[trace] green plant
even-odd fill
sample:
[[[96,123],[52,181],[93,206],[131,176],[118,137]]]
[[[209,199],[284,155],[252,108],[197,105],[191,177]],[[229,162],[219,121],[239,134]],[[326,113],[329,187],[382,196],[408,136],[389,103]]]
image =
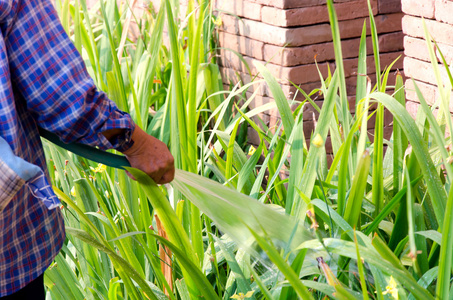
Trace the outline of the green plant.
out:
[[[441,96],[432,109],[416,87],[422,108],[414,121],[404,108],[405,92],[401,75],[397,74],[392,86],[391,65],[380,71],[377,30],[370,14],[377,83],[374,87],[366,76],[357,76],[355,115],[349,113],[338,26],[332,0],[327,1],[336,55],[336,71],[325,79],[320,76],[320,89],[307,94],[300,90],[306,99],[293,111],[276,80],[263,65],[256,65],[276,102],[250,111],[248,107],[254,95],[240,105],[234,101],[259,80],[223,91],[219,68],[210,58],[213,11],[209,1],[189,2],[188,15],[182,23],[175,21],[179,10],[177,1],[164,0],[158,13],[147,12],[139,23],[141,35],[136,42],[125,39],[128,25],[127,8],[121,11],[114,2],[102,2],[89,12],[84,1],[57,2],[63,24],[86,59],[89,69],[99,86],[145,130],[168,143],[179,168],[173,185],[159,187],[136,170],[130,170],[139,181],[133,182],[121,171],[102,167],[46,143],[46,151],[55,189],[63,203],[68,239],[62,251],[45,275],[45,282],[52,299],[194,299],[202,297],[209,299],[322,299],[326,296],[341,299],[449,299],[451,286],[452,205],[450,152],[451,137],[445,138],[447,130],[453,129],[448,108],[448,97],[453,81],[445,60],[441,58],[451,81],[443,84],[431,39],[425,32]],[[320,113],[309,147],[305,144],[303,116],[304,105],[313,105]],[[283,119],[275,130],[270,130],[255,117],[273,106],[277,107]],[[246,154],[239,135],[248,127],[257,131],[261,142],[252,153]],[[389,141],[384,140],[382,126],[384,107],[394,116],[393,136]],[[359,74],[366,74],[366,27],[365,23],[359,51]],[[334,152],[331,166],[326,164],[325,143],[329,135]],[[374,141],[368,139],[367,124],[374,114],[376,118]],[[168,23],[169,50],[162,44],[164,20]],[[309,97],[322,92],[324,103],[321,109]],[[288,178],[280,176],[284,168],[290,169]],[[432,112],[437,106],[439,110],[437,120]],[[160,263],[164,259],[171,271]]]

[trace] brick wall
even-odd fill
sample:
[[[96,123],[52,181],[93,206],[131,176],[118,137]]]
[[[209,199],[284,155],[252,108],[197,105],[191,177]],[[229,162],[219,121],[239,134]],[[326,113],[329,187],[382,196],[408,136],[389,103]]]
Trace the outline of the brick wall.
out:
[[[408,78],[413,78],[423,94],[425,99],[429,104],[433,104],[438,96],[435,77],[430,62],[429,54],[424,35],[423,18],[425,21],[429,32],[438,44],[448,63],[453,62],[453,1],[449,0],[402,0],[402,8],[405,14],[402,24],[403,25],[405,53],[404,65],[405,73]],[[411,79],[406,80],[407,91],[407,100],[406,107],[411,114],[415,116],[419,106],[419,101],[413,89],[414,85]],[[444,69],[442,75],[444,82],[448,81],[445,70]],[[450,111],[453,111],[453,105],[450,105]]]
[[[303,98],[291,84],[290,81],[298,85],[307,92],[320,87],[319,75],[315,63],[315,57],[322,75],[326,76],[329,68],[335,70],[334,53],[327,9],[326,0],[212,0],[222,24],[219,30],[219,47],[233,50],[220,50],[219,55],[222,75],[225,86],[239,82],[247,83],[258,73],[252,61],[267,63],[267,67],[278,79],[287,98],[292,99],[296,93],[298,100]],[[334,0],[340,28],[347,86],[351,107],[354,107],[358,48],[363,24],[369,14],[366,0]],[[379,36],[382,68],[403,54],[403,34],[401,30],[401,21],[403,17],[401,10],[401,0],[371,0],[372,8]],[[434,3],[434,0],[408,0],[405,4],[406,10],[421,10],[425,18],[434,18],[434,5],[419,4],[427,2]],[[248,95],[256,91],[256,96],[251,105],[252,108],[273,101],[269,90],[265,84],[250,89]],[[305,136],[309,137],[314,127],[314,119],[318,117],[316,111],[307,105],[304,114]],[[259,115],[272,128],[280,119],[276,108]],[[368,61],[368,73],[373,80],[375,79],[371,39],[368,35],[367,43]],[[180,18],[183,19],[186,14],[188,0],[180,0]],[[391,116],[385,115],[385,132],[390,133]],[[394,65],[393,70],[404,68],[402,58]],[[161,0],[150,0],[156,11],[159,9]],[[149,0],[135,0],[137,9]],[[257,143],[257,135],[250,131],[251,142]],[[317,106],[322,106],[323,99],[316,98]],[[449,14],[442,14],[441,19],[448,20]],[[406,44],[420,41],[406,40]],[[242,54],[241,60],[235,52]],[[247,62],[249,69],[244,65],[243,61]],[[87,0],[92,3],[99,0]],[[410,57],[404,61],[410,61]]]
[[[299,85],[307,92],[319,87],[320,82],[315,62],[315,57],[323,77],[327,75],[328,67],[335,70],[333,46],[327,8],[325,0],[217,0],[216,5],[223,23],[219,33],[219,40],[221,48],[229,48],[241,54],[250,67],[250,74],[242,60],[232,51],[220,50],[220,60],[224,83],[249,82],[251,77],[257,74],[252,61],[268,62],[267,66],[278,79],[288,99],[292,99],[296,91],[289,81]],[[343,46],[344,63],[349,95],[354,96],[355,91],[358,48],[363,24],[369,13],[366,0],[335,0],[335,4]],[[386,66],[403,53],[403,35],[401,29],[401,21],[402,17],[400,0],[372,0],[371,2],[379,36],[382,66]],[[272,101],[270,93],[266,86],[257,87],[257,96],[251,107]],[[374,65],[371,41],[368,37],[368,72],[374,80]],[[314,109],[308,108],[304,116],[307,137],[313,128],[309,123],[315,115]],[[278,113],[274,110],[260,116],[271,126],[279,121]],[[394,70],[403,68],[403,58],[394,65]],[[318,104],[322,106],[322,100],[318,98]],[[392,122],[386,118],[387,126]]]

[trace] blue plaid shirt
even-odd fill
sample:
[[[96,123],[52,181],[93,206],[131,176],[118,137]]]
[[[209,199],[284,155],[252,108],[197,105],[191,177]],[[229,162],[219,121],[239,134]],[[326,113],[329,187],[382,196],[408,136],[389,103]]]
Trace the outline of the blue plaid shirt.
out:
[[[0,135],[8,144],[16,156],[40,168],[41,172],[27,182],[1,161],[0,156],[0,297],[14,293],[43,273],[60,250],[65,237],[63,219],[59,208],[55,208],[54,195],[50,187],[43,150],[37,128],[39,126],[57,134],[64,142],[79,142],[104,149],[113,148],[120,150],[126,150],[130,143],[129,139],[134,127],[129,115],[118,110],[114,103],[95,87],[85,68],[83,61],[63,29],[50,0],[0,0]],[[113,146],[101,133],[107,129],[126,128],[126,134],[116,140]]]

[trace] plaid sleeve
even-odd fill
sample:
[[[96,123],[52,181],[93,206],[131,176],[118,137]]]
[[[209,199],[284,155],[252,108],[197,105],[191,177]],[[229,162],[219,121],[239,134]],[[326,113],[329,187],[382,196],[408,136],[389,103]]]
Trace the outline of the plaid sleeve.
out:
[[[39,126],[57,134],[65,143],[78,142],[94,146],[98,146],[102,149],[114,148],[121,151],[125,150],[131,145],[130,137],[135,125],[129,115],[119,110],[113,101],[108,99],[105,94],[97,89],[93,81],[88,74],[82,58],[66,34],[60,22],[53,6],[49,0],[29,0],[25,1],[15,1],[16,5],[12,10],[15,15],[10,22],[6,39],[6,45],[10,62],[11,77],[16,89],[25,100],[28,108],[34,115]],[[106,130],[119,128],[126,129],[124,135],[114,140],[113,145],[100,133]]]

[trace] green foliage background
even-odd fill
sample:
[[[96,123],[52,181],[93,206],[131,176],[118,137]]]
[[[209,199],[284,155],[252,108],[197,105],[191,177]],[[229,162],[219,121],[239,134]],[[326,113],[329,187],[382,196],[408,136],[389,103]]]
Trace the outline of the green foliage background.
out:
[[[336,55],[336,71],[326,78],[320,78],[320,89],[308,93],[300,90],[307,100],[300,102],[287,100],[276,80],[264,65],[256,65],[263,79],[224,90],[215,56],[215,14],[209,1],[189,2],[189,13],[183,21],[178,20],[179,2],[164,0],[158,12],[148,11],[137,22],[141,34],[135,42],[126,38],[131,18],[135,18],[126,4],[119,8],[114,1],[101,1],[89,11],[84,0],[61,0],[56,3],[63,25],[85,60],[89,71],[99,88],[103,90],[145,130],[168,144],[179,170],[172,185],[158,186],[137,170],[130,170],[139,181],[131,181],[122,170],[106,168],[47,143],[45,147],[55,191],[62,201],[68,237],[63,249],[45,275],[48,297],[54,299],[322,299],[450,299],[453,220],[451,216],[453,206],[451,152],[452,139],[445,134],[453,129],[448,106],[452,81],[442,83],[439,75],[446,62],[438,65],[429,33],[425,32],[441,96],[430,108],[418,90],[421,107],[415,120],[404,110],[405,92],[401,75],[391,76],[389,67],[377,73],[378,83],[373,86],[366,76],[358,76],[355,112],[352,116],[348,105],[338,26],[332,0],[327,1]],[[366,73],[366,26],[371,27],[376,69],[380,70],[377,30],[370,12],[370,24],[365,24],[359,50],[359,75]],[[255,96],[245,97],[248,88],[266,82],[276,102],[253,109],[247,108]],[[303,108],[311,104],[320,112],[310,145],[306,145],[303,128]],[[283,120],[275,129],[268,129],[257,115],[276,106]],[[160,248],[164,244],[171,252],[171,281],[161,267]],[[392,139],[384,140],[383,133],[384,106],[394,117]],[[245,140],[249,127],[258,133],[261,143],[251,152]],[[334,154],[331,166],[326,163],[325,141],[330,135]],[[370,142],[366,128],[372,114],[376,116],[374,139]],[[322,110],[309,97],[317,92],[324,96]],[[168,237],[159,234],[156,215]],[[290,176],[282,176],[282,170],[287,170]]]

